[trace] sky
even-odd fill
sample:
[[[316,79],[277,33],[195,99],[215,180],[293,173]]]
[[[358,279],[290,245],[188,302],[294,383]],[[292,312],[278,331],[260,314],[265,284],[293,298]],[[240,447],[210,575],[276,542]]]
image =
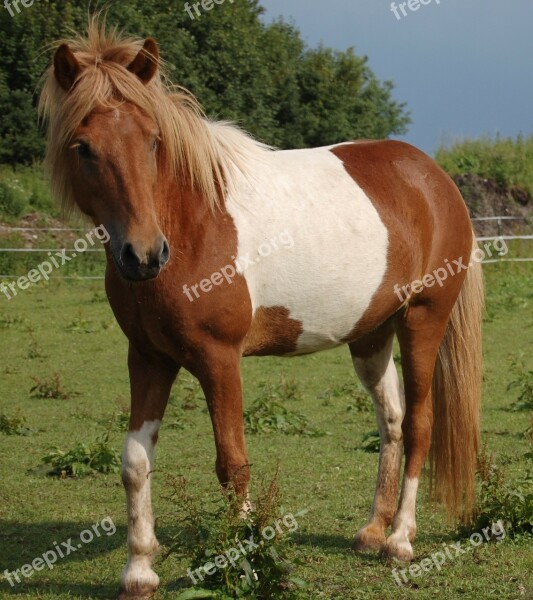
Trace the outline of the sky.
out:
[[[406,102],[413,121],[407,134],[400,137],[432,154],[441,144],[449,144],[461,139],[486,135],[512,136],[533,134],[533,0],[424,0],[417,11],[411,11],[405,2],[406,17],[398,7],[399,20],[391,9],[391,0],[260,0],[266,11],[264,18],[267,22],[280,16],[294,23],[300,31],[305,42],[313,48],[320,44],[342,50],[353,46],[358,55],[368,55],[370,67],[380,80],[391,79],[395,84],[394,99]],[[397,7],[404,2],[396,0]]]

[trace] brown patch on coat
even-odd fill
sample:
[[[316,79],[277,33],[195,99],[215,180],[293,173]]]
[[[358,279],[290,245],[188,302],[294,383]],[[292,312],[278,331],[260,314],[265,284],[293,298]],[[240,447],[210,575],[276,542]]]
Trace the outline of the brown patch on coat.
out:
[[[383,280],[366,312],[343,341],[352,342],[370,333],[405,306],[427,302],[434,293],[435,288],[425,288],[420,294],[411,296],[402,301],[395,292],[395,286],[403,287],[444,265],[445,259],[452,260],[469,254],[472,242],[471,228],[466,207],[459,191],[449,176],[429,157],[419,150],[405,143],[394,141],[362,141],[335,147],[330,151],[344,163],[347,171],[370,199],[387,229],[389,241],[387,259],[387,269]],[[438,292],[443,294],[453,278],[449,278]],[[458,229],[450,232],[450,222]]]
[[[297,340],[304,330],[301,321],[291,319],[287,308],[280,306],[273,307],[260,307],[255,311],[251,326],[244,341],[243,356],[253,355],[257,356],[290,354],[297,351]]]

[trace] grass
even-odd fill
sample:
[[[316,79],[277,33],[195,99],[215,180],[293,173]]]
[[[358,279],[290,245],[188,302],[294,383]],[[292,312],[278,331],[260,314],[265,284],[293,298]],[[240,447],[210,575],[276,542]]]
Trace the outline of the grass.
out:
[[[292,385],[287,392],[283,380],[279,385],[273,386],[265,382],[258,383],[259,395],[249,408],[244,413],[244,420],[246,432],[250,434],[271,433],[281,433],[287,435],[297,435],[313,437],[324,435],[327,433],[312,426],[306,416],[290,410],[285,406],[284,401],[299,398],[300,394],[296,387]]]
[[[18,569],[69,538],[77,540],[82,532],[109,516],[118,528],[114,535],[100,536],[65,558],[11,587],[7,581],[0,581],[0,598],[53,600],[113,598],[126,557],[126,518],[124,493],[119,473],[92,473],[81,479],[48,477],[40,467],[42,458],[55,445],[65,452],[108,431],[110,447],[121,449],[127,412],[122,408],[129,391],[126,363],[127,344],[103,296],[101,283],[56,281],[35,286],[10,301],[0,297],[0,384],[2,390],[0,412],[11,418],[24,415],[22,426],[34,432],[32,436],[0,434],[0,572]],[[349,550],[354,535],[367,518],[374,491],[378,456],[363,449],[365,435],[377,428],[368,400],[357,384],[347,348],[295,359],[270,358],[246,359],[243,364],[246,411],[262,393],[259,383],[264,382],[288,411],[304,416],[313,427],[332,435],[312,437],[274,432],[247,436],[253,483],[252,494],[257,497],[260,481],[279,470],[278,481],[285,513],[302,514],[286,555],[293,568],[291,575],[309,584],[296,592],[298,599],[432,599],[527,598],[533,596],[533,539],[525,534],[481,545],[399,589],[394,581],[390,565],[372,555],[356,556]],[[522,264],[486,265],[488,304],[485,326],[485,385],[482,426],[483,440],[505,478],[503,492],[531,493],[531,483],[525,483],[531,467],[530,410],[511,410],[529,384],[527,373],[533,368],[533,265]],[[164,548],[155,565],[162,582],[158,600],[177,598],[176,582],[186,576],[192,557],[175,553],[162,560],[181,530],[167,473],[188,479],[187,490],[194,498],[210,498],[219,493],[214,472],[214,445],[211,427],[199,389],[190,375],[185,372],[175,386],[159,440],[153,495],[158,537]],[[419,561],[455,541],[458,532],[426,500],[427,487],[424,482],[420,499],[415,560]],[[28,394],[32,377],[61,373],[61,387],[78,392],[77,397],[37,399]],[[483,500],[492,504],[497,480],[489,473]],[[39,358],[28,359],[28,350],[37,344]],[[175,426],[184,418],[186,426]],[[501,514],[497,505],[493,516]]]
[[[494,139],[487,137],[459,142],[447,147],[441,147],[436,153],[435,157],[438,163],[452,176],[473,173],[483,178],[495,180],[499,185],[506,189],[510,189],[517,186],[526,190],[533,196],[533,136],[526,137],[520,136],[516,139],[498,137]]]
[[[6,165],[0,165],[0,214],[3,221],[14,222],[21,216],[29,212],[38,211],[53,216],[58,216],[57,203],[53,200],[48,182],[41,166],[37,165],[30,167],[19,166],[15,169]]]

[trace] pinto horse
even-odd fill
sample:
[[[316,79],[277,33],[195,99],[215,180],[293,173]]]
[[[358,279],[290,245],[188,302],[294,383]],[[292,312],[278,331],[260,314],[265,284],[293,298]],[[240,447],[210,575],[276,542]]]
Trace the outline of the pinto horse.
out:
[[[231,124],[208,121],[191,95],[168,84],[156,41],[127,38],[92,21],[87,36],[60,43],[44,79],[39,112],[47,125],[47,154],[53,188],[66,207],[75,207],[108,231],[106,289],[112,309],[130,344],[128,361],[131,384],[131,417],[123,454],[122,477],[127,497],[129,558],[121,576],[120,599],[150,598],[160,583],[150,563],[157,546],[151,505],[150,484],[156,442],[170,391],[181,367],[198,378],[207,399],[216,445],[216,472],[222,486],[233,485],[246,504],[250,476],[245,443],[240,365],[242,356],[296,356],[348,344],[355,370],[374,401],[381,441],[377,483],[369,521],[355,536],[355,550],[375,550],[402,560],[412,560],[416,528],[415,507],[420,474],[429,452],[434,493],[453,515],[468,513],[473,503],[475,466],[478,446],[483,288],[480,264],[450,270],[453,263],[464,266],[476,246],[468,213],[458,189],[431,158],[409,145],[395,141],[360,141],[313,149],[278,151],[261,144]],[[256,261],[261,248],[283,232],[289,232],[293,244]],[[404,385],[400,384],[392,354],[394,336],[399,340]],[[405,452],[403,484],[399,491],[401,463]],[[244,256],[253,257],[252,265],[241,265]],[[233,271],[231,282],[220,274]]]

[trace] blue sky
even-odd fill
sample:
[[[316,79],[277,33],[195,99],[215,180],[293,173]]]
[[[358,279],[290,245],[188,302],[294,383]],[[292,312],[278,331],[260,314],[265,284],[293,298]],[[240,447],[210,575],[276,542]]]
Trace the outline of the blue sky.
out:
[[[533,133],[533,0],[439,0],[431,0],[414,13],[406,7],[407,16],[398,20],[391,10],[391,0],[261,0],[267,22],[281,15],[287,20],[293,20],[309,46],[321,44],[343,50],[353,45],[358,55],[368,55],[370,67],[380,79],[392,79],[396,85],[395,98],[407,102],[413,122],[404,139],[431,153],[442,143],[485,134],[511,136]]]

